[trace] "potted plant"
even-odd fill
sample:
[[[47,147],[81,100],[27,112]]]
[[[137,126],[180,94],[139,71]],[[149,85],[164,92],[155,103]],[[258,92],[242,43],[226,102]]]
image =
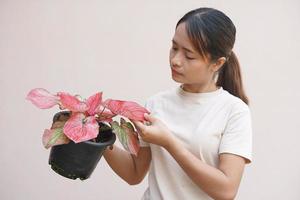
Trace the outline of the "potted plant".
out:
[[[36,106],[41,109],[49,109],[56,105],[63,111],[56,113],[53,118],[53,126],[49,129],[45,129],[42,138],[43,145],[47,149],[51,147],[49,158],[49,163],[54,171],[63,176],[72,179],[80,178],[82,180],[89,178],[100,159],[105,149],[116,141],[116,134],[120,142],[126,150],[132,154],[137,155],[139,148],[139,142],[137,132],[134,126],[131,122],[125,120],[122,116],[132,120],[144,121],[144,113],[151,113],[146,109],[133,101],[126,101],[109,99],[102,101],[102,92],[98,92],[87,99],[83,99],[78,95],[74,95],[64,92],[59,92],[55,94],[49,93],[46,89],[40,88],[34,88],[28,94],[26,99],[31,101]],[[112,119],[119,115],[121,116],[120,123]]]

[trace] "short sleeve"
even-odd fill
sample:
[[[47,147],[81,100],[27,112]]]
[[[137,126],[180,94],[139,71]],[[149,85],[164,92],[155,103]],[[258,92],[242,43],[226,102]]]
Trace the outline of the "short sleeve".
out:
[[[246,159],[246,164],[252,163],[252,124],[251,115],[249,107],[246,105],[239,108],[235,108],[229,117],[229,119],[223,134],[221,138],[219,149],[219,154],[224,153],[230,153],[238,155]]]
[[[149,147],[150,146],[149,143],[146,142],[142,140],[142,139],[138,133],[139,142],[141,147]],[[150,102],[149,101],[151,100],[147,99],[145,104],[144,105],[144,106],[147,110],[151,112]]]

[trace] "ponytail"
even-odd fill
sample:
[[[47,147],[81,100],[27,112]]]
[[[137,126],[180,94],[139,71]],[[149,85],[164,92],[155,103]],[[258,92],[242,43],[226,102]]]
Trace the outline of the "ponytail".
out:
[[[231,53],[227,60],[224,64],[219,73],[217,81],[217,86],[221,86],[230,93],[235,96],[238,97],[248,105],[249,101],[244,91],[243,87],[241,74],[240,65],[236,56],[234,52],[232,50]]]

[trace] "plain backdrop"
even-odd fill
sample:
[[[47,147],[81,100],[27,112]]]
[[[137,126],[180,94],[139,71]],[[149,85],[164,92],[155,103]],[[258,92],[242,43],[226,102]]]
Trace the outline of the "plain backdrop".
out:
[[[143,105],[148,97],[162,90],[179,86],[172,80],[168,59],[169,50],[177,21],[189,10],[204,6],[216,8],[226,13],[233,21],[237,29],[236,41],[234,49],[241,63],[245,89],[249,97],[253,121],[253,163],[246,167],[237,198],[241,200],[300,200],[300,148],[299,144],[300,136],[299,104],[300,100],[299,82],[300,14],[300,0],[264,1],[205,1],[187,0],[183,1],[165,0],[142,1],[134,0],[121,1],[81,0],[0,0],[0,131],[0,200],[66,199],[81,200],[140,199],[147,186],[147,178],[138,186],[130,186],[116,175],[109,167],[104,159],[101,159],[91,178],[84,181],[66,179],[53,172],[48,164],[49,151],[42,146],[41,137],[44,129],[50,127],[53,114],[59,111],[57,107],[47,110],[40,110],[24,99],[31,88],[42,87],[52,92],[65,91],[86,97],[98,91],[103,91],[104,99],[109,98],[135,101]]]

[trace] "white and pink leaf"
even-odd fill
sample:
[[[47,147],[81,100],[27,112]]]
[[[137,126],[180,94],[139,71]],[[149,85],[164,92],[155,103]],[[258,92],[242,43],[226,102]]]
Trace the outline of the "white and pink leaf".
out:
[[[150,114],[150,112],[145,108],[136,103],[137,102],[128,101],[116,100],[108,99],[103,103],[112,113],[117,114],[126,117],[129,119],[141,121],[143,121],[145,120],[144,115],[144,113],[146,113]]]
[[[60,92],[56,94],[60,97],[60,102],[63,109],[67,109],[74,112],[84,112],[88,110],[89,108],[89,106],[84,101],[80,101],[76,96],[73,96],[67,93],[63,92]]]
[[[97,111],[97,110],[100,105],[102,101],[102,92],[100,92],[96,93],[96,94],[92,96],[87,99],[86,104],[87,104],[89,108],[87,112],[88,112],[89,115],[95,115]]]
[[[94,116],[90,116],[86,117],[83,113],[73,113],[69,120],[68,120],[64,126],[63,131],[66,136],[70,139],[76,143],[96,138],[99,132],[99,125]]]
[[[56,95],[54,95],[49,92],[45,89],[41,88],[34,88],[36,89],[32,89],[27,95],[26,99],[31,101],[34,105],[41,109],[47,109],[59,104],[60,98]]]

